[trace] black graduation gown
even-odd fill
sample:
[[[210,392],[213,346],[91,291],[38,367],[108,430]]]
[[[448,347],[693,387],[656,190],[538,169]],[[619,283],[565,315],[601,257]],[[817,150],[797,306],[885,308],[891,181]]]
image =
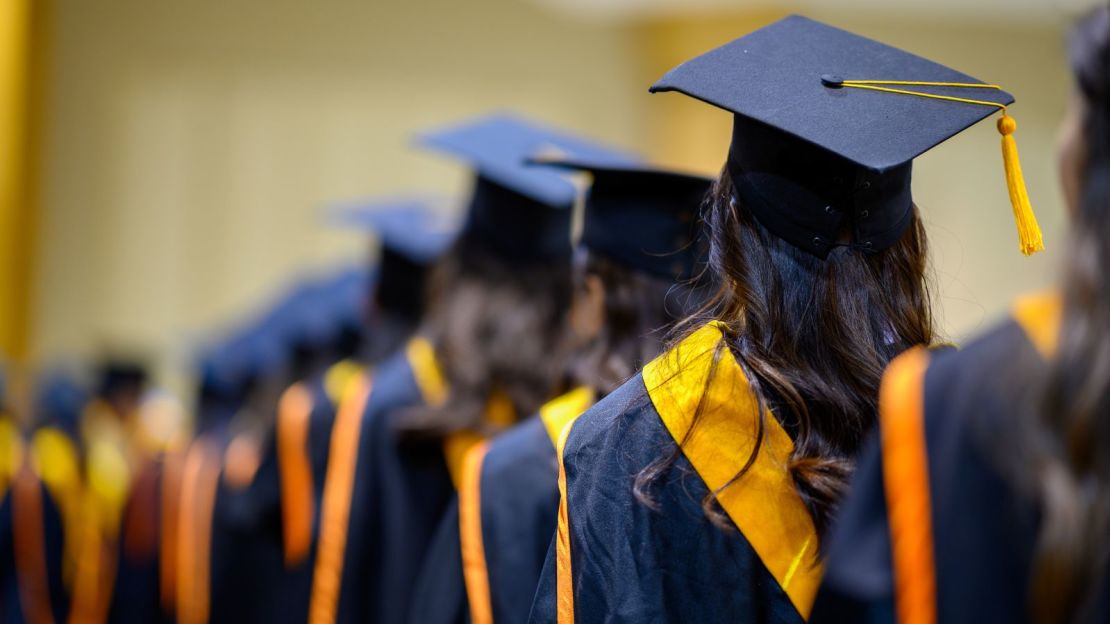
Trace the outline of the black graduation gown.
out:
[[[64,621],[69,612],[70,597],[63,579],[63,566],[65,541],[64,520],[60,503],[32,467],[32,454],[38,454],[39,446],[25,443],[21,436],[17,435],[4,441],[10,446],[5,450],[6,459],[23,458],[20,463],[6,466],[0,470],[11,469],[4,475],[0,475],[0,622],[18,623],[36,621],[27,609],[43,608],[57,621]],[[45,583],[44,591],[24,593],[30,580],[28,563],[45,573],[38,578],[38,583]],[[77,466],[76,448],[71,442],[67,445],[54,445],[54,451],[65,453],[66,457],[49,457],[54,461],[63,460]],[[37,541],[39,548],[29,549],[24,553],[38,561],[17,560],[17,540],[22,540],[25,548],[28,540]],[[50,432],[69,440],[68,435],[52,428]],[[33,462],[41,464],[45,457],[39,456]],[[30,598],[36,605],[27,604],[24,598]],[[36,432],[41,435],[47,427]]]
[[[281,594],[284,567],[279,505],[279,487],[276,455],[272,452],[263,453],[258,469],[247,488],[231,485],[226,477],[227,463],[223,458],[227,449],[221,445],[212,459],[219,463],[219,473],[215,480],[216,493],[211,516],[210,568],[207,591],[210,595],[208,621],[214,623],[256,621],[294,621],[279,607],[284,606],[286,597]]]
[[[417,575],[430,542],[455,493],[454,479],[459,466],[448,460],[445,450],[451,442],[414,443],[400,440],[397,427],[407,409],[424,404],[433,404],[446,400],[447,390],[430,343],[420,338],[412,338],[404,350],[389,358],[376,369],[372,389],[362,420],[357,460],[339,588],[337,621],[388,624],[406,621]]]
[[[432,546],[426,555],[413,600],[410,622],[432,624],[464,621],[469,610],[472,622],[526,622],[556,522],[558,507],[558,464],[555,449],[560,431],[592,405],[595,393],[584,386],[546,403],[537,414],[469,453],[457,501],[444,516]],[[466,521],[460,526],[460,508],[465,512]]]
[[[935,594],[925,608],[935,608],[935,622],[1029,622],[1028,577],[1039,522],[1035,504],[1015,489],[1002,453],[1014,453],[1012,445],[1002,443],[1019,411],[1032,400],[1022,390],[1035,387],[1045,368],[1045,358],[1052,350],[1059,321],[1059,301],[1051,294],[1020,299],[1011,318],[958,352],[928,353],[922,350],[910,351],[893,362],[884,377],[880,436],[875,438],[863,455],[851,490],[828,541],[826,573],[813,613],[813,622],[895,622],[898,606],[894,600],[897,570],[906,570],[899,578],[913,578],[910,591],[920,591],[935,579]],[[896,567],[892,553],[888,490],[905,501],[908,492],[923,494],[926,513],[914,515],[909,531],[920,531],[921,543],[930,545],[934,565],[921,567],[902,554]],[[884,468],[916,453],[924,460],[919,479],[909,479],[903,469]],[[917,422],[914,444],[897,442],[898,422]],[[1105,599],[1099,621],[1110,621]],[[1110,597],[1110,586],[1102,595]]]
[[[732,479],[751,454],[758,415],[755,399],[738,364],[722,342],[719,326],[710,323],[646,366],[644,370],[585,413],[564,434],[559,481],[561,496],[558,528],[547,558],[531,613],[530,622],[801,622],[809,610],[820,574],[814,525],[784,466],[793,442],[773,418],[767,418],[761,452],[746,476],[716,497],[732,526],[727,531],[711,523],[700,506],[703,498]],[[658,510],[653,510],[633,496],[634,477],[652,462],[675,452],[678,458],[652,489]],[[676,440],[684,440],[701,403],[700,419],[680,451]],[[720,355],[714,374],[709,376],[716,353]]]
[[[254,477],[247,489],[235,488],[222,478],[213,516],[211,602],[211,622],[218,622],[260,618],[272,622],[303,622],[307,620],[312,586],[319,523],[333,427],[340,398],[353,376],[364,374],[345,361],[296,385],[288,391],[302,393],[304,410],[280,408],[274,433],[269,439]],[[288,419],[306,419],[302,439],[283,440],[283,436],[298,436],[298,431],[290,432]],[[295,514],[305,514],[295,523],[288,520]],[[279,445],[287,449],[284,454],[278,451]]]
[[[115,546],[116,576],[109,610],[109,621],[115,624],[144,624],[158,621],[164,617],[160,599],[160,541],[162,501],[162,463],[160,458],[151,457],[147,459],[132,485],[128,501],[121,518],[120,535]]]

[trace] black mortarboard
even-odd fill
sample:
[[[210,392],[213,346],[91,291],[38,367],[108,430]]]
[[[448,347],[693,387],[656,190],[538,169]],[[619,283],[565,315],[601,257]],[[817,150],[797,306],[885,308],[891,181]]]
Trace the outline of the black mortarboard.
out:
[[[335,206],[334,212],[340,224],[363,228],[377,235],[381,242],[381,252],[374,298],[376,305],[385,311],[414,319],[419,317],[423,308],[424,290],[430,268],[457,237],[461,224],[454,214],[436,205],[443,202],[431,197],[405,196]]]
[[[863,251],[877,251],[895,244],[911,221],[912,203],[910,184],[912,159],[1014,101],[1008,93],[957,71],[899,49],[799,16],[790,16],[677,66],[651,87],[651,92],[678,91],[734,113],[734,127],[728,166],[738,196],[769,231],[818,257],[825,257],[846,227],[852,232],[852,244]],[[1036,250],[1040,236],[1029,208],[1011,135],[1014,128],[1012,117],[999,120],[1009,185],[1025,253]]]
[[[640,165],[621,166],[581,159],[552,159],[537,158],[535,163],[583,171],[591,174],[592,181],[586,198],[581,239],[582,245],[627,267],[669,279],[688,279],[695,274],[697,264],[705,258],[703,241],[700,237],[699,215],[701,206],[713,182],[710,178]]]
[[[133,360],[115,357],[109,357],[100,363],[97,388],[100,398],[109,398],[120,392],[130,392],[141,393],[148,379],[147,369],[143,363]]]
[[[577,196],[577,190],[571,180],[554,170],[527,166],[525,160],[538,154],[549,154],[572,158],[581,157],[616,163],[630,163],[638,161],[634,156],[557,130],[509,115],[499,114],[479,118],[456,126],[422,135],[419,140],[424,146],[444,152],[468,163],[476,173],[463,236],[479,240],[496,253],[515,261],[541,261],[570,256],[570,238],[571,208]]]
[[[75,437],[78,431],[81,414],[89,399],[88,391],[74,375],[59,370],[49,373],[40,379],[35,402],[36,412],[36,424],[43,426],[55,426]]]

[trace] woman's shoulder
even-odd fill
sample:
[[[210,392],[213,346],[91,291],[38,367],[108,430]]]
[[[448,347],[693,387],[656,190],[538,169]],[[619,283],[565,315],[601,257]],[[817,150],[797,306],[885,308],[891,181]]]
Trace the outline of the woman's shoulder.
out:
[[[1027,392],[1038,385],[1055,350],[1061,315],[1061,301],[1054,292],[1026,295],[1015,302],[1008,316],[958,350],[930,351],[917,349],[901,355],[891,363],[883,383],[888,389],[897,386],[913,390],[918,389],[923,401],[922,407],[927,428],[962,427],[976,421],[994,416],[1009,418],[1017,408],[1027,402]]]
[[[422,397],[414,366],[408,353],[403,349],[386,358],[375,369],[372,380],[371,391],[364,408],[364,420],[377,421],[399,408],[415,405],[421,401]]]
[[[579,599],[601,610],[636,605],[626,616],[630,619],[660,619],[660,613],[674,618],[670,605],[658,603],[658,592],[642,592],[643,587],[666,588],[689,595],[691,602],[680,607],[684,618],[706,622],[711,613],[736,612],[757,603],[783,621],[796,621],[798,613],[806,613],[816,586],[816,539],[812,522],[784,466],[793,445],[771,414],[761,411],[741,367],[725,343],[720,325],[708,324],[690,334],[579,419],[566,440],[563,456],[571,545],[579,546],[574,564]],[[629,569],[666,570],[666,574],[630,587],[612,581]],[[616,552],[605,545],[625,540],[646,544],[637,550]],[[717,590],[723,585],[759,587],[752,591],[723,597]],[[712,496],[724,514],[710,519],[703,506]],[[649,467],[659,478],[638,481]],[[735,477],[752,461],[740,482]],[[580,589],[605,586],[605,592]],[[752,457],[758,439],[760,452]],[[729,523],[738,530],[721,529]]]
[[[649,439],[644,434],[657,433],[659,421],[652,405],[641,373],[638,373],[587,410],[570,425],[563,450],[564,461],[579,464],[594,458],[612,458],[612,453],[618,449],[623,456],[636,455]]]
[[[695,330],[646,365],[644,369],[596,404],[576,421],[568,437],[564,459],[570,460],[588,450],[607,452],[618,449],[625,455],[640,449],[653,458],[660,450],[656,435],[662,432],[674,440],[682,439],[697,417],[703,420],[725,420],[736,422],[735,414],[747,406],[746,402],[731,403],[737,399],[750,399],[750,391],[745,378],[724,342],[720,323],[711,322]]]
[[[482,465],[482,475],[483,483],[490,480],[499,481],[518,475],[522,466],[540,463],[548,467],[554,463],[554,450],[543,423],[537,413],[497,436],[489,442]]]

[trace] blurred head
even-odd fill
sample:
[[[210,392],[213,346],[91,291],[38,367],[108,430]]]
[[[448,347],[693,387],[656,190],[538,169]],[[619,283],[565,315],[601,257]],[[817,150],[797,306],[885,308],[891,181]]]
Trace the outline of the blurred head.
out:
[[[1058,129],[1057,136],[1057,170],[1067,210],[1070,217],[1075,218],[1078,213],[1082,190],[1082,179],[1086,156],[1086,147],[1084,133],[1084,127],[1087,115],[1085,98],[1078,89],[1074,89],[1069,96],[1066,114]]]
[[[129,416],[139,408],[146,387],[148,375],[145,367],[140,363],[126,360],[112,359],[102,363],[99,371],[97,389],[97,398],[110,405],[115,413],[122,417]]]
[[[669,328],[700,304],[699,293],[688,281],[680,283],[637,270],[586,249],[581,249],[575,257],[574,288],[569,318],[571,360],[570,375],[573,384],[591,386],[603,395],[614,390],[659,353]]]
[[[569,373],[573,384],[591,387],[602,395],[610,393],[660,352],[665,335],[675,322],[701,306],[705,297],[699,274],[704,272],[706,244],[698,217],[712,180],[705,177],[641,164],[623,166],[585,161],[548,161],[558,166],[590,174],[591,182],[584,202],[578,247],[574,257],[574,293],[569,322],[573,357]]]
[[[465,233],[434,269],[430,278],[428,309],[419,331],[432,342],[451,393],[444,407],[413,409],[404,428],[411,434],[436,438],[461,429],[483,430],[483,412],[495,391],[509,398],[518,417],[532,414],[552,395],[564,364],[563,329],[570,296],[570,263],[567,259],[542,262],[515,262]]]
[[[1042,521],[1033,561],[1032,606],[1035,619],[1044,622],[1080,621],[1089,618],[1110,553],[1110,317],[1110,43],[1110,7],[1103,5],[1078,22],[1071,33],[1069,51],[1075,86],[1069,111],[1060,133],[1059,168],[1066,201],[1074,221],[1064,269],[1063,289],[1064,315],[1057,353],[1050,364],[1041,407],[1023,422],[1022,432],[1034,457],[1024,454],[1018,461],[1016,473],[1024,476],[1041,502]]]

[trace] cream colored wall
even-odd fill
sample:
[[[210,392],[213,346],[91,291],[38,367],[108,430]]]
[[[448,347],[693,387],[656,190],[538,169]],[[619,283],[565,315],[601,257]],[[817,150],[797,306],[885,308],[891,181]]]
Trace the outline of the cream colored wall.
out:
[[[297,273],[365,255],[362,236],[329,230],[318,222],[324,202],[386,192],[459,191],[466,178],[458,165],[410,148],[411,131],[493,110],[511,109],[623,145],[637,148],[643,86],[628,75],[633,50],[621,26],[578,22],[523,3],[476,0],[298,2],[293,0],[160,2],[57,0],[47,142],[46,182],[35,342],[42,360],[70,353],[89,354],[108,344],[162,355],[163,372],[172,372],[202,331],[248,311]]]
[[[671,64],[742,33],[774,14],[717,14],[697,19],[660,22],[591,21],[553,12],[522,0],[340,1],[269,0],[164,2],[56,0],[46,142],[44,209],[38,267],[35,346],[41,359],[92,352],[114,343],[160,355],[161,371],[174,380],[184,355],[204,330],[249,311],[294,274],[364,255],[363,237],[321,227],[317,211],[328,200],[411,190],[457,191],[465,178],[458,166],[408,147],[412,130],[495,109],[516,109],[623,145],[647,149],[662,160],[706,169],[721,161],[727,139],[728,115],[671,95],[648,96],[645,87]],[[1019,141],[1029,187],[1052,251],[1032,259],[1019,257],[1004,187],[997,132],[985,123],[919,160],[915,192],[930,221],[945,325],[962,337],[1002,311],[1015,293],[1047,283],[1060,249],[1063,221],[1051,167],[1052,133],[1066,94],[1058,23],[993,26],[883,19],[809,11],[811,15],[908,48],[1010,88],[1018,96]]]

